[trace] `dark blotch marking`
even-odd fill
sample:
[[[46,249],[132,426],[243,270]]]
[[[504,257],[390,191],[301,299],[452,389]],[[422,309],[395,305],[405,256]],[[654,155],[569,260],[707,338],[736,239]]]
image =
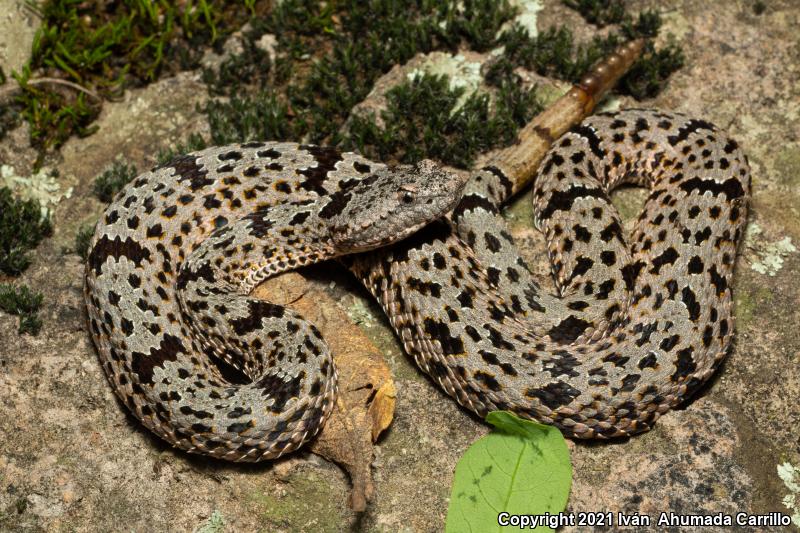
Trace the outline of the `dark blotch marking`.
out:
[[[573,128],[572,132],[577,134],[584,138],[588,143],[591,150],[598,159],[604,159],[605,153],[601,147],[601,141],[592,128],[584,125],[580,125]]]
[[[701,260],[699,256],[693,256],[691,260],[689,261],[688,266],[688,272],[691,274],[697,274],[702,273],[704,268],[704,264],[702,260]]]
[[[552,410],[564,405],[567,405],[580,395],[580,391],[562,381],[558,381],[539,388],[533,388],[529,389],[525,392],[525,396],[532,399],[537,399],[545,406]]]
[[[284,309],[280,306],[259,300],[251,299],[248,302],[248,316],[229,321],[236,333],[241,336],[261,328],[261,318],[281,318],[284,314]]]
[[[179,337],[166,333],[165,332],[158,348],[151,349],[149,354],[144,354],[137,352],[132,353],[131,371],[137,375],[141,383],[154,383],[152,382],[154,368],[163,366],[166,361],[176,361],[179,353],[185,353],[186,351]]]
[[[695,177],[680,184],[680,188],[688,193],[696,191],[701,195],[708,191],[716,196],[721,193],[725,194],[728,200],[731,201],[742,197],[745,193],[741,183],[737,178],[730,178],[721,183],[711,179],[703,179]]]
[[[605,199],[605,194],[600,188],[594,187],[588,187],[581,185],[577,185],[565,191],[554,191],[551,195],[549,202],[539,215],[539,219],[549,219],[555,211],[570,211],[575,200],[584,197],[591,197]]]
[[[135,263],[137,267],[141,267],[143,261],[150,259],[150,251],[140,245],[134,240],[129,237],[122,241],[118,236],[113,239],[109,239],[107,235],[103,235],[97,242],[90,252],[87,263],[95,271],[95,275],[100,275],[104,263],[110,257],[117,261],[123,257]]]
[[[262,389],[262,396],[267,396],[273,399],[274,403],[269,409],[275,413],[283,412],[287,402],[294,397],[298,397],[300,393],[300,385],[305,376],[305,372],[299,372],[301,373],[287,381],[277,376],[269,374],[264,376],[254,383],[256,387]]]
[[[487,231],[484,235],[486,246],[493,254],[499,251],[501,247],[499,240],[491,233]]]
[[[316,159],[317,166],[296,172],[308,178],[298,185],[305,190],[315,192],[321,195],[329,194],[323,186],[327,178],[327,174],[335,169],[338,162],[342,161],[341,153],[336,149],[331,147],[321,147],[313,145],[301,145],[300,148],[307,151]]]
[[[657,358],[655,353],[649,352],[646,356],[641,359],[638,364],[638,367],[643,370],[645,368],[656,368],[657,364]]]
[[[553,341],[563,344],[574,342],[591,324],[591,323],[572,315],[571,315],[552,327],[547,333]]]
[[[492,391],[496,392],[502,390],[502,388],[493,375],[482,371],[476,371],[473,375],[474,379],[478,382],[484,387]]]
[[[712,124],[706,121],[698,119],[693,119],[688,121],[685,125],[679,128],[677,135],[668,136],[667,141],[673,146],[674,146],[681,142],[686,140],[691,134],[703,129],[713,131],[714,127]]]
[[[371,167],[367,164],[360,162],[356,161],[355,163],[354,161],[353,167],[356,171],[360,173],[365,174],[369,173],[371,171]]]
[[[651,268],[650,272],[657,275],[663,265],[672,264],[678,259],[679,255],[677,251],[673,247],[669,247],[660,255],[653,259],[652,263],[653,267]]]
[[[218,159],[222,161],[236,161],[241,160],[243,156],[241,152],[234,150],[218,155]]]
[[[677,381],[687,376],[695,371],[697,366],[692,357],[693,347],[688,347],[677,352],[677,356],[676,369],[672,376],[672,381]]]
[[[682,301],[687,307],[689,314],[690,320],[695,321],[700,317],[701,307],[697,300],[694,292],[688,286],[683,289],[682,294]]]
[[[178,182],[183,182],[188,181],[190,188],[193,192],[203,187],[213,184],[215,181],[207,176],[208,172],[197,164],[197,156],[188,155],[184,155],[178,157],[167,163],[162,167],[157,168],[167,168],[171,167],[175,169],[177,177],[179,176]]]
[[[453,355],[463,353],[464,349],[463,341],[459,338],[451,335],[448,325],[430,318],[426,318],[424,322],[424,328],[426,333],[434,340],[439,341],[444,355]]]
[[[476,211],[483,210],[493,214],[497,214],[497,209],[495,205],[483,196],[474,193],[463,196],[459,203],[453,211],[453,219],[457,221],[461,218],[466,211]]]

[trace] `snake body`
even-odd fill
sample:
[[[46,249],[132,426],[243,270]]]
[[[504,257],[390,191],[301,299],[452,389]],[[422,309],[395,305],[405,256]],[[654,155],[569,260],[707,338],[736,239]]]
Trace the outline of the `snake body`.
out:
[[[461,201],[447,221],[432,224],[411,239],[389,249],[351,257],[350,267],[381,303],[407,352],[449,395],[480,416],[499,408],[559,427],[565,434],[582,439],[626,436],[649,429],[659,416],[694,393],[711,375],[728,350],[733,334],[731,286],[736,250],[745,223],[750,184],[749,166],[737,143],[708,122],[673,113],[631,110],[593,116],[557,140],[542,162],[533,192],[535,222],[544,233],[558,295],[547,294],[532,278],[498,212],[513,190],[511,179],[495,166],[481,170],[470,182]],[[651,191],[629,241],[625,238],[618,213],[607,198],[611,190],[625,182],[645,186]]]
[[[426,162],[414,169],[392,170],[357,155],[286,143],[258,143],[215,148],[181,157],[134,180],[105,211],[91,245],[86,274],[86,297],[90,328],[107,375],[117,395],[143,424],[176,447],[233,460],[252,461],[277,457],[314,436],[330,412],[335,391],[335,370],[317,329],[283,307],[247,298],[247,292],[265,276],[338,255],[372,249],[401,238],[450,209],[449,215],[391,247],[340,258],[379,300],[409,355],[448,393],[479,416],[498,408],[558,426],[569,435],[582,438],[621,436],[648,429],[658,416],[696,391],[723,358],[732,337],[731,283],[736,247],[743,230],[749,193],[749,169],[740,148],[710,123],[676,114],[638,110],[593,117],[556,141],[543,161],[533,194],[536,222],[545,234],[559,294],[549,295],[532,280],[497,212],[515,189],[503,171],[491,165],[475,173],[461,198],[461,182]],[[629,242],[607,194],[622,182],[649,186],[650,195]],[[233,365],[244,378],[222,370]]]
[[[117,195],[98,223],[87,261],[85,291],[89,325],[107,377],[121,400],[144,425],[178,448],[236,461],[271,459],[295,449],[317,433],[332,410],[336,389],[336,375],[331,356],[317,329],[295,313],[278,305],[247,297],[251,289],[266,276],[345,254],[368,250],[403,238],[454,207],[465,182],[426,160],[413,167],[388,168],[353,154],[342,154],[333,149],[287,143],[252,143],[213,148],[181,157],[138,177]]]

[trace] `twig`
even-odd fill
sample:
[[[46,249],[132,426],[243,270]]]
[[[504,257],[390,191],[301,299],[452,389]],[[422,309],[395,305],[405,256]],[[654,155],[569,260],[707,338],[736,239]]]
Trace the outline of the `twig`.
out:
[[[95,92],[76,83],[70,81],[57,78],[46,77],[30,79],[26,83],[26,85],[35,85],[52,84],[65,86],[84,93],[98,101],[102,100],[102,97]],[[14,93],[23,87],[20,85],[16,85],[12,83],[4,87],[0,87],[0,103],[11,96]]]

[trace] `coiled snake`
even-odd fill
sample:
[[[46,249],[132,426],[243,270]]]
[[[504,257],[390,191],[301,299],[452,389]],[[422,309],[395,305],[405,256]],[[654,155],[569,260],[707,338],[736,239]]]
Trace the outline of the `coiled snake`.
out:
[[[331,257],[377,248],[401,239],[448,211],[448,215],[392,247],[340,258],[379,300],[408,353],[448,394],[479,415],[498,408],[559,426],[567,435],[582,438],[628,435],[648,429],[661,414],[690,395],[708,378],[726,353],[733,331],[730,282],[749,197],[749,169],[739,146],[709,123],[673,113],[637,110],[593,117],[557,140],[542,163],[533,194],[536,222],[545,234],[559,295],[548,295],[532,279],[497,211],[521,183],[493,164],[474,174],[461,198],[462,181],[429,162],[395,169],[331,149],[287,143],[252,143],[210,149],[181,157],[134,180],[113,200],[98,224],[87,263],[85,293],[91,333],[114,391],[144,425],[177,447],[231,460],[254,461],[278,457],[316,435],[331,410],[337,378],[328,352],[315,327],[287,309],[246,296],[263,277]],[[648,186],[651,192],[628,245],[608,192],[624,182]],[[238,368],[248,379],[238,383],[222,372],[215,358]]]

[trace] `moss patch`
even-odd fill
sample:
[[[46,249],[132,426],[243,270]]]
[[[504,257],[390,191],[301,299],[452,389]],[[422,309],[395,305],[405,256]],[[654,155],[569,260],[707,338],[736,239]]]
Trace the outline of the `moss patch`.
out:
[[[501,35],[500,42],[504,47],[503,53],[488,70],[487,78],[491,81],[506,79],[515,68],[522,67],[533,70],[542,75],[577,83],[582,74],[592,65],[607,55],[627,40],[643,37],[651,39],[657,35],[661,25],[661,17],[654,11],[644,11],[635,19],[629,15],[625,16],[619,32],[610,34],[606,37],[596,37],[587,43],[576,43],[572,32],[565,26],[554,26],[535,36],[531,36],[526,29],[517,24]],[[640,99],[653,97],[663,88],[669,76],[684,65],[684,57],[680,48],[672,40],[662,50],[656,50],[651,40],[648,39],[641,57],[619,82],[616,91]]]
[[[735,314],[738,326],[744,330],[747,329],[758,310],[771,309],[773,294],[771,290],[765,287],[761,287],[743,283],[741,287],[736,289],[735,298]]]
[[[361,153],[379,160],[413,163],[425,157],[431,157],[450,165],[463,168],[470,167],[478,153],[514,140],[517,128],[528,122],[541,108],[534,92],[523,90],[511,85],[504,86],[500,92],[493,110],[490,112],[490,97],[486,94],[473,93],[461,105],[456,107],[466,90],[462,87],[451,88],[447,77],[424,74],[393,88],[387,93],[388,107],[381,115],[383,125],[379,126],[372,115],[354,117],[350,126],[350,134],[346,144],[356,146]]]
[[[777,155],[775,159],[774,168],[777,177],[779,181],[793,187],[800,185],[800,146],[785,146]]]
[[[38,334],[42,324],[37,314],[41,306],[43,298],[42,294],[37,292],[32,291],[26,286],[15,287],[9,284],[0,284],[0,310],[15,315],[19,316],[19,324],[18,333],[22,334],[27,333],[33,335]]]
[[[106,203],[111,201],[114,195],[118,192],[130,181],[137,176],[137,170],[135,166],[131,165],[124,161],[115,161],[112,165],[99,176],[95,180],[93,191],[96,197]]]
[[[386,131],[369,118],[356,119],[349,133],[342,128],[352,109],[369,94],[376,79],[396,64],[406,62],[416,54],[439,50],[453,50],[464,45],[481,52],[497,45],[497,31],[515,14],[508,2],[477,0],[443,3],[426,0],[403,2],[380,0],[365,3],[352,0],[328,4],[306,0],[285,0],[265,18],[253,21],[253,30],[246,35],[242,53],[224,62],[217,73],[206,71],[204,78],[212,94],[231,96],[230,100],[211,101],[206,108],[211,130],[211,142],[218,144],[257,138],[305,140],[349,149],[359,146],[369,155],[380,154],[390,159],[409,161],[419,158],[421,152],[409,153],[419,139],[389,140],[397,131]],[[532,116],[536,111],[532,94],[510,86],[501,89],[497,111],[490,117],[487,107],[488,97],[475,97],[470,108],[457,116],[442,118],[438,126],[428,132],[426,146],[436,154],[445,152],[443,145],[453,140],[452,131],[459,121],[491,120],[499,138],[509,141],[517,130],[514,122]],[[414,87],[412,82],[400,91],[397,100],[422,110],[449,100],[452,95],[443,81],[426,80]],[[447,162],[469,162],[485,142],[474,138],[478,129],[470,126],[463,142],[446,154]],[[266,33],[274,34],[277,44],[277,55],[273,64],[257,42]],[[454,109],[452,104],[443,110],[437,107],[439,115]],[[424,120],[420,114],[405,122]]]
[[[346,515],[342,508],[340,488],[333,489],[314,472],[303,471],[290,474],[283,486],[284,490],[281,496],[259,491],[252,493],[249,499],[263,510],[263,519],[266,532],[278,528],[294,531],[303,531],[310,530],[334,533],[342,530]]]
[[[40,204],[33,200],[23,200],[15,198],[9,188],[0,186],[0,272],[13,276],[19,275],[29,266],[30,262],[28,251],[38,245],[43,238],[51,234],[52,229],[49,219],[42,217]]]
[[[34,145],[44,149],[60,146],[71,134],[86,135],[94,131],[91,124],[98,115],[103,98],[118,95],[125,87],[149,82],[162,75],[196,66],[202,53],[202,45],[214,44],[220,35],[242,23],[255,8],[254,2],[220,2],[212,4],[206,0],[177,3],[140,0],[123,0],[111,9],[101,9],[94,3],[75,0],[46,0],[37,9],[42,24],[34,37],[31,59],[22,70],[14,75],[23,90],[16,99],[23,109],[22,114],[31,126],[31,140]],[[39,85],[28,84],[29,80],[44,74],[82,86],[85,91],[53,84]]]
[[[564,4],[573,9],[577,10],[586,21],[601,27],[611,24],[617,24],[623,21],[626,15],[625,4],[624,0],[563,0]]]

